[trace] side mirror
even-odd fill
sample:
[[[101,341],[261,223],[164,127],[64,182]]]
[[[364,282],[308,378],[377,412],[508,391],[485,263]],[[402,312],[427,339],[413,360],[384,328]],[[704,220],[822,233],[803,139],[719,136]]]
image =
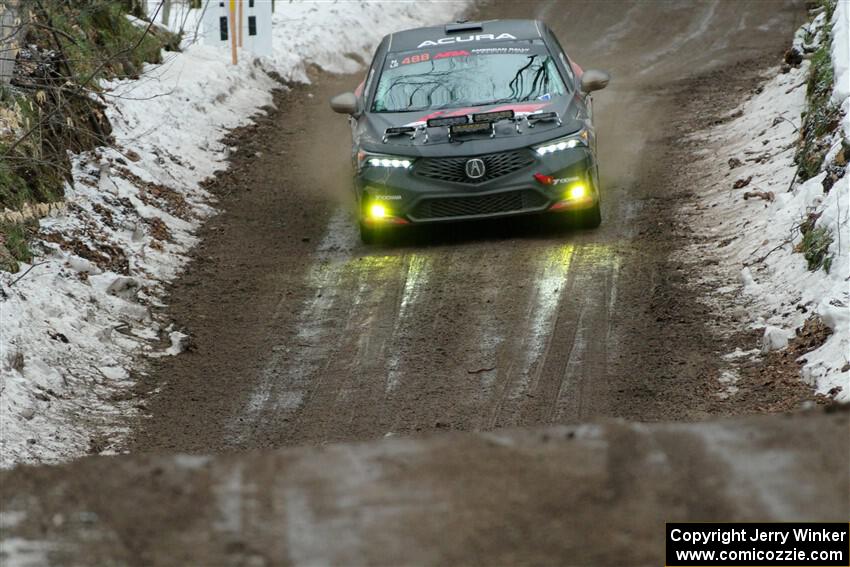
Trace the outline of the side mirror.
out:
[[[581,80],[581,88],[582,92],[587,93],[603,89],[607,86],[610,80],[610,75],[604,71],[593,69],[589,69],[583,72]]]
[[[358,111],[358,103],[356,95],[351,92],[346,92],[333,97],[330,101],[330,105],[333,111],[337,113],[353,115]]]

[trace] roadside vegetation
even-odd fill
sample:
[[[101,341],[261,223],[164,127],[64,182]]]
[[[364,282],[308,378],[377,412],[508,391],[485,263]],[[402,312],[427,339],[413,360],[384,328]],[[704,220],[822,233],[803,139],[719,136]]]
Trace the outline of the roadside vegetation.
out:
[[[21,223],[13,222],[0,222],[0,245],[2,245],[2,250],[0,250],[0,269],[11,272],[17,272],[19,268],[18,262],[29,262],[33,259],[27,243],[30,234],[37,225],[33,220]]]
[[[111,142],[111,126],[106,116],[99,85],[100,79],[137,78],[145,63],[161,63],[161,48],[177,48],[177,36],[159,28],[128,18],[129,3],[113,0],[84,0],[56,2],[39,0],[21,0],[15,7],[11,4],[3,9],[15,9],[18,23],[15,29],[17,54],[12,73],[0,82],[0,218],[0,258],[11,257],[27,262],[26,235],[29,231],[18,225],[23,217],[9,212],[20,212],[38,203],[55,203],[63,200],[65,184],[72,182],[69,154],[86,151]],[[0,270],[15,265],[10,262],[0,262]]]
[[[822,268],[827,272],[829,272],[834,257],[827,255],[830,246],[833,242],[832,231],[825,227],[807,227],[805,222],[802,231],[803,237],[797,248],[804,256],[807,262],[808,270],[815,271]]]
[[[812,57],[810,74],[807,86],[807,94],[809,105],[804,117],[800,144],[797,154],[797,161],[799,168],[799,175],[802,180],[810,179],[820,173],[826,153],[829,148],[829,139],[839,124],[840,114],[839,108],[830,102],[834,84],[833,70],[830,53],[831,43],[828,38]]]
[[[807,109],[803,115],[800,138],[795,158],[797,166],[797,177],[803,182],[825,172],[822,189],[826,195],[838,179],[843,176],[850,153],[850,144],[842,138],[840,150],[832,158],[830,163],[826,163],[827,154],[834,145],[841,121],[841,110],[832,100],[834,85],[834,70],[831,56],[832,46],[832,36],[830,27],[837,0],[820,0],[819,5],[825,17],[823,42],[812,55],[807,87]],[[811,213],[801,225],[802,239],[794,250],[803,254],[810,272],[823,269],[828,273],[834,258],[827,254],[834,237],[830,228],[816,225],[820,214]]]

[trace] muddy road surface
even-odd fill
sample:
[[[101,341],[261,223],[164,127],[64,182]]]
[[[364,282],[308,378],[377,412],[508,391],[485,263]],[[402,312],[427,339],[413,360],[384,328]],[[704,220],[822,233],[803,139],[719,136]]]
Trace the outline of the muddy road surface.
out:
[[[212,186],[224,212],[208,224],[192,264],[173,289],[167,314],[193,337],[190,353],[158,361],[138,387],[146,411],[130,441],[129,450],[225,451],[362,439],[435,430],[487,430],[508,426],[573,423],[606,415],[644,421],[687,420],[759,410],[771,404],[770,396],[805,399],[805,392],[774,392],[761,388],[731,400],[722,395],[717,362],[726,345],[708,330],[718,317],[698,301],[697,275],[670,257],[688,234],[675,214],[677,203],[690,196],[687,135],[726,116],[778,61],[805,13],[800,2],[693,2],[493,2],[471,17],[534,17],[547,20],[571,55],[584,67],[610,70],[612,85],[594,96],[603,184],[603,225],[594,231],[576,231],[536,219],[418,229],[391,243],[369,247],[359,244],[351,208],[348,123],[326,106],[330,96],[355,87],[361,78],[317,75],[313,84],[277,95],[278,109],[233,136],[232,168]]]
[[[0,472],[0,505],[5,513],[0,549],[11,565],[205,565],[230,566],[315,565],[522,565],[625,566],[664,565],[664,522],[847,521],[849,501],[847,463],[850,458],[850,412],[828,414],[750,417],[701,423],[579,425],[465,434],[444,434],[315,448],[291,448],[250,454],[207,456],[136,455],[85,459],[58,467],[24,468]]]

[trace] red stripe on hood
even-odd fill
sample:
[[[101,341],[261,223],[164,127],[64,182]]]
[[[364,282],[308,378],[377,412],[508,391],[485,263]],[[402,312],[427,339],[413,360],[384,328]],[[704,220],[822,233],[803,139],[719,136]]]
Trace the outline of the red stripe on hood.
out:
[[[512,110],[516,113],[525,112],[535,112],[549,105],[549,102],[544,102],[540,103],[509,104],[485,111],[488,112],[496,112],[508,110]]]
[[[451,117],[458,116],[467,115],[473,112],[475,108],[459,108],[461,109],[438,110],[420,118],[416,121],[426,121],[432,118],[445,117]]]
[[[415,122],[425,122],[430,119],[441,117],[450,117],[468,115],[478,112],[482,113],[512,110],[517,113],[524,112],[531,113],[546,107],[551,103],[542,101],[541,103],[508,104],[488,110],[482,111],[480,107],[473,107],[445,110],[438,110],[415,120]]]

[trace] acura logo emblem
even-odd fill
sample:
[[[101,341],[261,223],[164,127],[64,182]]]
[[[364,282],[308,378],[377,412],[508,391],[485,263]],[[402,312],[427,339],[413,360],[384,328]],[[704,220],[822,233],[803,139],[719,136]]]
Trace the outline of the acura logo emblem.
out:
[[[482,178],[485,174],[486,169],[484,161],[478,158],[474,158],[467,161],[465,167],[465,171],[467,176],[471,179],[478,179]]]

